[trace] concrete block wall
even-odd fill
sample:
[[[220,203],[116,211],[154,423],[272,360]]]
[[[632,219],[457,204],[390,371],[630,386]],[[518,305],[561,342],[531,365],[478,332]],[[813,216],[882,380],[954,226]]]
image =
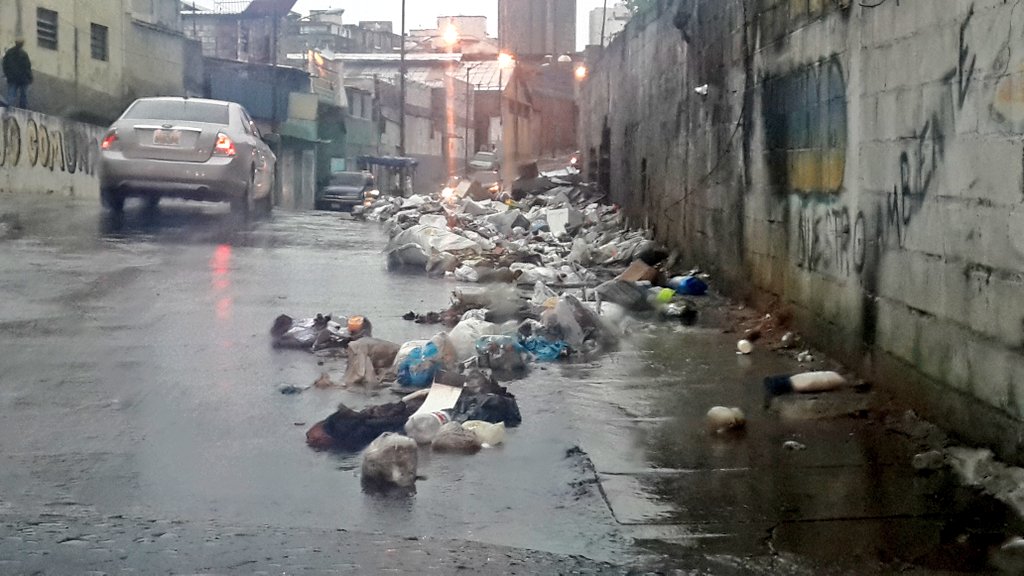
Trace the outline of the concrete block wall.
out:
[[[100,127],[84,124],[21,109],[0,108],[0,193],[52,193],[98,197],[98,180],[96,172],[99,152],[98,143],[104,130]]]
[[[1013,460],[1024,461],[1024,172],[1024,38],[1024,8],[1002,0],[943,0],[886,0],[873,7],[847,0],[661,0],[656,10],[629,24],[596,62],[581,94],[580,145],[610,177],[606,184],[634,223],[647,225],[690,260],[713,272],[719,286],[731,294],[793,308],[801,328],[851,365],[971,441],[991,445]]]

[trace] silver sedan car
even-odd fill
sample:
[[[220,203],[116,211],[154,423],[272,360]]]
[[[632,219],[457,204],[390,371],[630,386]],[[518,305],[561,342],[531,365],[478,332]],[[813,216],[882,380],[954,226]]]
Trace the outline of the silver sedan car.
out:
[[[142,197],[154,206],[162,196],[205,201],[229,201],[234,211],[247,215],[258,209],[270,210],[276,157],[264,141],[258,129],[245,109],[237,103],[213,100],[172,97],[137,99],[110,128],[101,142],[100,177],[101,199],[105,207],[116,212],[122,211],[126,197]]]

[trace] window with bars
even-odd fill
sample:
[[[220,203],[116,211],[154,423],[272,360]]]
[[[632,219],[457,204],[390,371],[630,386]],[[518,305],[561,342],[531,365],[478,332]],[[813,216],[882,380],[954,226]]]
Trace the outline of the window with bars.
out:
[[[108,49],[108,27],[95,23],[91,23],[91,52],[93,60],[108,61],[109,56]]]
[[[56,50],[58,45],[58,12],[43,8],[37,8],[37,42],[39,47],[47,49]]]

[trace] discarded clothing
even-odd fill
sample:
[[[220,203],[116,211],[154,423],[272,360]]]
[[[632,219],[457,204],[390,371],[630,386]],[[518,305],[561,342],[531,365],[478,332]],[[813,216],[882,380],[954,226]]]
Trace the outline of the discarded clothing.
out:
[[[516,427],[521,424],[522,418],[514,395],[505,391],[501,393],[483,394],[471,394],[464,392],[452,411],[454,420],[458,422],[464,422],[470,420],[479,420],[495,424],[501,422],[507,427]]]
[[[357,412],[344,405],[339,405],[337,411],[324,420],[311,427],[306,434],[307,444],[318,449],[336,449],[346,451],[359,451],[384,432],[397,432],[403,429],[406,421],[423,404],[423,398],[406,402],[398,402],[369,407]]]

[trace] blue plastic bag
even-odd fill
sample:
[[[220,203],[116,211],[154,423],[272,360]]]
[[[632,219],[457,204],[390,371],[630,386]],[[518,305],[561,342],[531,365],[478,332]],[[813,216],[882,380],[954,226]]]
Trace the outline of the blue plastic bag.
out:
[[[677,294],[687,296],[701,296],[706,294],[708,290],[708,286],[704,281],[697,277],[693,276],[685,276],[681,281],[676,291]]]
[[[539,337],[533,337],[523,341],[522,346],[536,361],[543,362],[553,362],[558,360],[564,356],[568,348],[567,343],[560,340],[556,341],[552,341]]]
[[[435,375],[440,367],[437,361],[439,354],[438,348],[432,341],[421,347],[414,348],[398,367],[397,381],[401,386],[412,388],[424,388],[432,384]]]
[[[523,354],[524,349],[518,340],[510,336],[484,336],[476,342],[477,356],[481,366],[490,368],[497,373],[506,375],[520,373],[526,370],[526,359]]]

